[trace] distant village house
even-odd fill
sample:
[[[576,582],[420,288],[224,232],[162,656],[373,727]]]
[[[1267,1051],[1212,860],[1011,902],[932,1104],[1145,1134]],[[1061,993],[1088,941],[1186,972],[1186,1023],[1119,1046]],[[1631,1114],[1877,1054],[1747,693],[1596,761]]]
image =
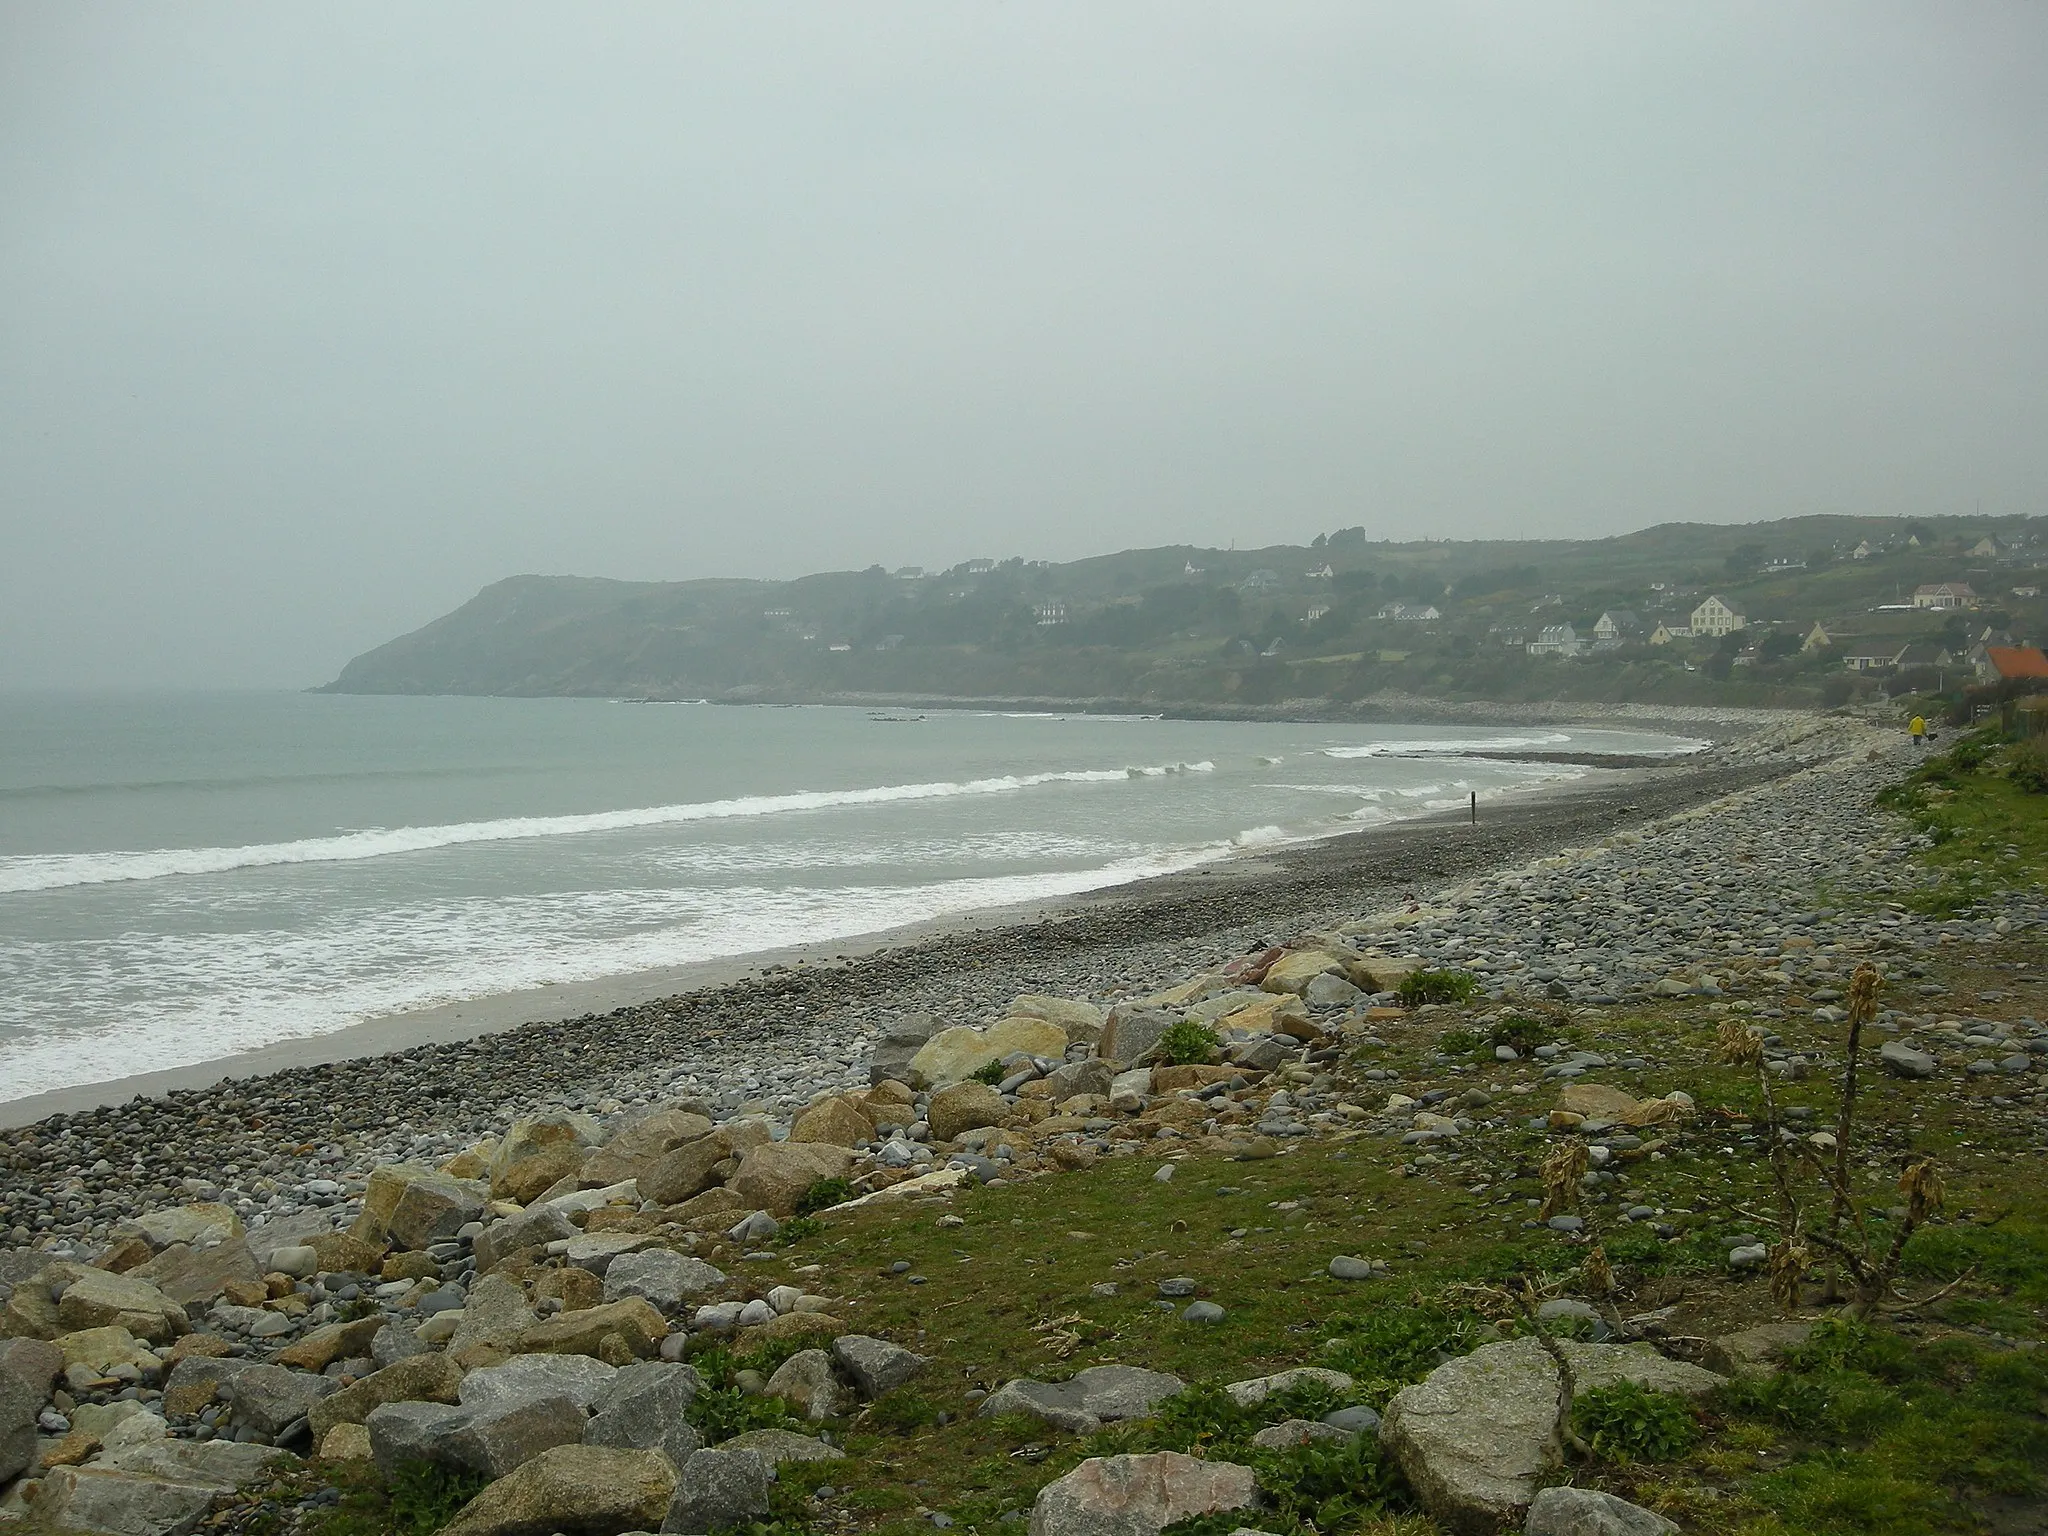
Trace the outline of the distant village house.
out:
[[[1987,684],[2020,679],[2048,679],[2048,656],[2038,647],[2007,646],[1983,646],[1975,659],[1979,681]]]
[[[1543,627],[1536,640],[1528,643],[1527,652],[1530,656],[1578,657],[1585,647],[1572,625],[1568,624]]]
[[[1940,611],[1974,608],[1978,602],[1978,597],[1967,583],[1940,583],[1917,586],[1913,594],[1912,606],[1917,609]]]
[[[1718,595],[1710,595],[1694,609],[1690,617],[1691,633],[1696,636],[1719,637],[1746,628],[1747,622],[1745,614]]]

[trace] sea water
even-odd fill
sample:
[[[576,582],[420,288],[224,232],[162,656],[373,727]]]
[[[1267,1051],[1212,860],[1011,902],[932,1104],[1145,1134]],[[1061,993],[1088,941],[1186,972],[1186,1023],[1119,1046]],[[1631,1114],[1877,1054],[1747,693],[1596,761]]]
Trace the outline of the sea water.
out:
[[[1188,722],[1134,716],[633,704],[594,700],[212,694],[147,696],[0,695],[0,1100],[189,1064],[439,1003],[875,932],[906,923],[1094,889],[1266,847],[1530,790],[1587,771],[1571,765],[1448,755],[1492,751],[1677,753],[1702,743],[1627,730]]]

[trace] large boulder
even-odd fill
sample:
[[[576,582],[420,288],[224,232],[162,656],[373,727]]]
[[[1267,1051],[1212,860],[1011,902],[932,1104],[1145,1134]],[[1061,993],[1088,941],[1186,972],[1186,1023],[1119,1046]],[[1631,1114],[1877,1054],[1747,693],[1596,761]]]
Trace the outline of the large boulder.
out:
[[[872,1054],[870,1069],[870,1083],[877,1085],[887,1082],[909,1083],[912,1075],[911,1063],[917,1052],[941,1027],[940,1021],[929,1012],[917,1012],[903,1016],[886,1027]]]
[[[225,1394],[235,1376],[257,1368],[258,1362],[230,1357],[189,1356],[178,1361],[164,1380],[160,1407],[167,1416],[183,1418],[197,1414]]]
[[[526,1249],[539,1248],[554,1242],[572,1240],[581,1233],[565,1211],[549,1203],[491,1223],[474,1239],[473,1248],[478,1274],[487,1274],[508,1256]]]
[[[783,1399],[799,1416],[814,1421],[829,1420],[838,1414],[841,1393],[829,1354],[824,1349],[812,1348],[797,1352],[783,1362],[768,1379],[765,1389],[767,1395]]]
[[[448,1343],[448,1354],[467,1368],[501,1363],[507,1356],[517,1352],[519,1340],[539,1320],[529,1304],[524,1287],[503,1274],[486,1275],[470,1287],[458,1329]]]
[[[705,1261],[664,1248],[626,1254],[614,1259],[604,1274],[604,1297],[608,1303],[639,1297],[671,1317],[701,1297],[720,1291],[728,1284],[726,1275]]]
[[[853,1380],[864,1398],[872,1400],[904,1384],[926,1363],[925,1358],[882,1339],[861,1335],[846,1335],[833,1339],[832,1356]]]
[[[417,1402],[390,1403],[374,1410],[366,1421],[372,1457],[387,1477],[406,1462],[422,1460],[463,1468],[495,1480],[551,1448],[580,1443],[589,1416],[573,1399],[564,1395],[502,1395],[470,1407]]]
[[[855,1156],[848,1148],[822,1143],[767,1143],[755,1146],[746,1153],[728,1186],[754,1207],[780,1215],[792,1215],[799,1199],[812,1185],[823,1180],[844,1178],[851,1168]]]
[[[150,1261],[127,1273],[156,1285],[167,1297],[189,1308],[218,1299],[230,1283],[259,1281],[263,1273],[246,1238],[237,1235],[200,1249],[180,1243],[167,1246]]]
[[[465,1407],[480,1408],[550,1397],[567,1397],[589,1412],[618,1377],[618,1369],[594,1358],[577,1355],[521,1355],[500,1366],[473,1370],[462,1380],[455,1400]]]
[[[185,1536],[198,1530],[214,1509],[232,1495],[223,1485],[176,1480],[112,1471],[98,1465],[54,1467],[43,1477],[35,1506],[38,1520],[54,1530],[104,1533],[108,1536]]]
[[[755,1117],[730,1122],[705,1136],[679,1145],[656,1160],[637,1179],[637,1189],[641,1196],[662,1205],[678,1204],[721,1182],[717,1169],[726,1160],[741,1158],[749,1149],[772,1142],[772,1133],[766,1122]]]
[[[1150,1056],[1168,1029],[1181,1020],[1181,1014],[1167,1010],[1136,1008],[1120,1005],[1112,1010],[1097,1047],[1098,1057],[1111,1064],[1126,1067],[1141,1063]]]
[[[638,1363],[620,1370],[595,1398],[596,1413],[584,1430],[583,1444],[660,1451],[679,1467],[702,1445],[702,1436],[684,1417],[703,1385],[694,1367],[654,1361]]]
[[[1048,1074],[1046,1080],[1051,1101],[1057,1104],[1078,1096],[1108,1097],[1116,1072],[1112,1064],[1098,1057],[1091,1057],[1080,1061],[1066,1064]]]
[[[481,1185],[436,1172],[408,1184],[392,1214],[388,1234],[393,1245],[406,1250],[420,1250],[435,1242],[454,1238],[463,1226],[483,1215],[487,1194]]]
[[[308,1415],[315,1404],[340,1389],[340,1383],[332,1378],[293,1371],[277,1365],[256,1364],[234,1375],[226,1385],[236,1421],[266,1436],[274,1436],[294,1421]]]
[[[27,1469],[35,1458],[37,1442],[36,1422],[53,1382],[66,1363],[62,1349],[44,1340],[10,1339],[0,1343],[0,1485]]]
[[[656,1452],[566,1444],[544,1451],[483,1491],[442,1528],[442,1536],[608,1536],[625,1531],[652,1531],[665,1515],[674,1495],[677,1475],[665,1457]]]
[[[159,1357],[124,1328],[105,1327],[77,1331],[61,1335],[51,1343],[62,1355],[64,1367],[80,1364],[88,1365],[105,1373],[112,1365],[129,1364],[146,1373],[159,1365]]]
[[[37,1525],[48,1530],[102,1533],[106,1536],[181,1536],[197,1530],[211,1513],[229,1503],[237,1490],[267,1480],[297,1460],[287,1452],[253,1444],[135,1439],[88,1467],[56,1467],[44,1476],[34,1507]]]
[[[563,1179],[581,1171],[589,1150],[603,1139],[602,1129],[592,1116],[566,1111],[557,1111],[515,1121],[495,1149],[487,1171],[493,1196],[526,1204]]]
[[[1437,1368],[1422,1382],[1403,1389],[1388,1405],[1379,1433],[1429,1514],[1454,1532],[1490,1532],[1521,1518],[1543,1477],[1559,1464],[1560,1385],[1555,1364],[1539,1340],[1526,1338],[1490,1344]],[[1699,1398],[1724,1383],[1725,1377],[1657,1355],[1648,1345],[1562,1344],[1580,1393],[1625,1379],[1645,1388]]]
[[[1785,1355],[1805,1344],[1812,1333],[1812,1324],[1800,1322],[1762,1323],[1709,1340],[1703,1360],[1709,1368],[1728,1375],[1769,1374],[1780,1368]]]
[[[909,1066],[914,1082],[926,1086],[940,1086],[968,1079],[990,1063],[1020,1052],[1036,1057],[1061,1058],[1068,1045],[1066,1034],[1059,1026],[1037,1018],[1005,1018],[984,1030],[960,1025],[937,1033],[912,1056]]]
[[[520,1352],[588,1355],[604,1359],[621,1352],[629,1358],[646,1358],[653,1355],[668,1331],[668,1323],[654,1307],[636,1296],[624,1300],[564,1313],[526,1329],[520,1337]]]
[[[1183,1381],[1169,1374],[1119,1364],[1085,1368],[1068,1381],[1051,1384],[1026,1378],[1011,1381],[985,1399],[977,1411],[981,1418],[1015,1413],[1028,1414],[1071,1433],[1092,1433],[1107,1422],[1147,1416],[1159,1402],[1183,1389]]]
[[[128,1275],[115,1275],[95,1269],[82,1269],[66,1287],[56,1309],[66,1332],[110,1326],[126,1328],[131,1334],[154,1343],[164,1343],[191,1330],[185,1309],[147,1281]]]
[[[970,1130],[998,1125],[1011,1114],[1010,1108],[996,1089],[978,1081],[955,1082],[933,1093],[929,1102],[927,1117],[933,1140],[950,1141]]]
[[[417,1461],[440,1461],[448,1436],[468,1422],[469,1410],[453,1405],[419,1401],[402,1401],[381,1405],[371,1412],[365,1422],[371,1453],[381,1473],[388,1477],[400,1466]]]
[[[750,1451],[761,1457],[772,1469],[786,1462],[806,1462],[844,1459],[845,1452],[814,1437],[782,1429],[767,1428],[745,1432],[721,1443],[720,1449],[731,1451]]]
[[[178,1244],[198,1249],[244,1235],[244,1224],[231,1206],[216,1202],[203,1202],[149,1212],[135,1220],[133,1226],[157,1251]]]
[[[769,1464],[752,1451],[701,1449],[691,1454],[682,1466],[672,1501],[660,1528],[664,1533],[709,1533],[745,1526],[768,1514]]]
[[[1045,994],[1022,994],[1011,1002],[1006,1010],[1007,1016],[1044,1020],[1061,1028],[1069,1043],[1095,1043],[1103,1032],[1104,1016],[1100,1009],[1088,1002]]]
[[[1199,1460],[1173,1451],[1091,1459],[1040,1490],[1030,1515],[1029,1536],[1155,1536],[1167,1526],[1192,1517],[1255,1507],[1259,1497],[1253,1469],[1228,1462]]]
[[[1317,977],[1330,974],[1346,976],[1348,960],[1344,957],[1321,949],[1303,949],[1286,952],[1269,966],[1259,986],[1268,993],[1303,994]]]
[[[317,1373],[338,1361],[372,1356],[377,1335],[389,1325],[381,1314],[346,1322],[321,1325],[274,1355],[275,1363]]]
[[[432,1242],[453,1237],[462,1226],[481,1215],[488,1190],[477,1182],[458,1179],[436,1170],[415,1164],[388,1164],[373,1169],[365,1191],[362,1210],[348,1235],[377,1248],[388,1242],[405,1249],[420,1249]]]
[[[578,1235],[570,1240],[562,1256],[564,1264],[602,1278],[618,1258],[659,1246],[660,1239],[650,1234],[613,1231],[602,1231]]]
[[[595,1184],[606,1185],[639,1179],[659,1158],[680,1146],[708,1135],[714,1127],[707,1117],[692,1110],[676,1107],[656,1111],[624,1127],[585,1161],[580,1177]]]
[[[843,1148],[861,1148],[874,1139],[875,1126],[863,1109],[849,1095],[835,1095],[812,1104],[796,1117],[787,1139],[794,1143],[824,1143]]]
[[[557,1446],[580,1444],[589,1418],[583,1407],[565,1395],[499,1401],[477,1408],[464,1408],[462,1421],[444,1430],[436,1459],[467,1468],[492,1479],[504,1477],[539,1454]],[[376,1414],[369,1421],[373,1453],[376,1448]]]
[[[1524,1530],[1526,1536],[1677,1536],[1680,1527],[1664,1517],[1615,1496],[1595,1490],[1572,1487],[1553,1487],[1538,1492],[1531,1503]]]
[[[3,1276],[12,1289],[0,1311],[0,1338],[23,1338],[48,1341],[69,1330],[59,1317],[57,1304],[51,1293],[52,1284],[61,1279],[67,1281],[80,1272],[81,1266],[51,1262],[41,1254],[29,1254],[17,1264],[9,1264]],[[17,1259],[17,1254],[0,1250],[0,1258]]]
[[[307,1414],[317,1444],[335,1424],[362,1424],[377,1407],[402,1402],[428,1402],[450,1405],[456,1404],[464,1372],[447,1354],[429,1353],[404,1357],[314,1404]]]

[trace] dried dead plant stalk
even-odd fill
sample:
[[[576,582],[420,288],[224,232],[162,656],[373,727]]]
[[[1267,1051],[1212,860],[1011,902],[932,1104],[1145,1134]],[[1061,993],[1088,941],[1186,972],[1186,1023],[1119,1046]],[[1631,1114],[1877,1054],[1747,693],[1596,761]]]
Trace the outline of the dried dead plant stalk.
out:
[[[1539,1219],[1544,1220],[1575,1209],[1578,1203],[1580,1181],[1588,1169],[1588,1155],[1583,1143],[1574,1141],[1560,1145],[1545,1159],[1540,1169],[1544,1190],[1543,1202],[1539,1210]]]

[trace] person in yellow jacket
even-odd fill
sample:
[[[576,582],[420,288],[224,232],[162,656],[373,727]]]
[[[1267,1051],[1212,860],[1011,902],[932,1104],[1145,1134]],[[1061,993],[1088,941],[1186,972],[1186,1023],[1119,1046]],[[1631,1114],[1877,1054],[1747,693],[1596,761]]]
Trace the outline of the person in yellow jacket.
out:
[[[1916,744],[1925,744],[1927,728],[1924,717],[1916,714],[1910,721],[1909,730],[1912,737]]]

